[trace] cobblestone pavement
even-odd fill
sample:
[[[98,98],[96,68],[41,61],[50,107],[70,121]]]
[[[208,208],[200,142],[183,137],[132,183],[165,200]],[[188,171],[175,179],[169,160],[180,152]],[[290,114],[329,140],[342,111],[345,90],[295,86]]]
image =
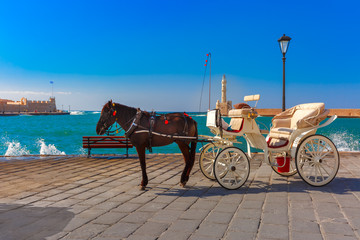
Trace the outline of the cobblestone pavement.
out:
[[[0,239],[10,240],[31,239],[158,239],[163,240],[180,239],[289,239],[293,240],[302,239],[360,239],[360,153],[341,153],[341,167],[335,180],[326,186],[315,188],[304,183],[298,175],[288,178],[277,175],[270,167],[255,159],[251,164],[251,174],[246,184],[238,190],[230,191],[205,178],[199,170],[197,160],[186,189],[179,186],[180,174],[184,166],[181,155],[172,154],[162,155],[158,154],[148,155],[147,167],[149,178],[149,184],[146,191],[139,190],[140,176],[140,166],[136,157],[130,158],[101,157],[89,158],[72,156],[60,157],[34,157],[30,160],[0,160]]]

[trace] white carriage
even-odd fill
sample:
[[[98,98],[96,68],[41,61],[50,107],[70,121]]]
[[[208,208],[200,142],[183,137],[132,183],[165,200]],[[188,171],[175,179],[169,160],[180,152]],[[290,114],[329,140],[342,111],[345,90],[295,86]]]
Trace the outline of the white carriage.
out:
[[[204,146],[201,151],[199,160],[200,168],[204,175],[210,179],[216,179],[220,185],[228,189],[236,189],[242,186],[246,181],[250,172],[250,164],[249,159],[253,158],[251,151],[251,147],[263,150],[264,162],[271,166],[274,171],[283,176],[291,176],[298,173],[305,182],[313,186],[324,186],[334,179],[337,173],[340,163],[340,159],[336,147],[330,139],[322,135],[316,134],[317,129],[324,127],[332,123],[337,117],[336,115],[331,117],[324,123],[319,125],[327,116],[329,111],[325,109],[324,103],[315,103],[301,104],[293,107],[275,116],[272,120],[272,125],[269,131],[260,130],[258,125],[255,120],[258,115],[255,109],[257,102],[260,98],[260,95],[251,95],[244,98],[244,102],[256,101],[255,107],[251,108],[235,109],[229,111],[229,116],[231,120],[229,124],[224,121],[218,110],[212,110],[207,113],[207,120],[206,125],[215,136],[208,138],[211,142]],[[234,143],[238,143],[236,137],[242,137],[246,140],[247,146],[247,155],[239,148],[234,146]]]

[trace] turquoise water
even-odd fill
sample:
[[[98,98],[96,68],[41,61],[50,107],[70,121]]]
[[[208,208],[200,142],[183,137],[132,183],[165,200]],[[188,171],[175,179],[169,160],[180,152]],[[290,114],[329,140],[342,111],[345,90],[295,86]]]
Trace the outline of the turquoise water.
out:
[[[100,116],[100,112],[73,111],[71,115],[53,116],[24,116],[0,117],[0,155],[14,156],[27,155],[37,155],[41,154],[50,155],[72,155],[87,154],[87,150],[82,148],[82,136],[88,135],[92,136],[96,135],[95,127]],[[353,119],[339,118],[329,126],[318,130],[318,133],[322,134],[332,139],[339,151],[360,151],[360,146],[359,142],[360,136],[360,119]],[[200,135],[212,135],[209,130],[205,125],[206,121],[206,113],[189,113],[198,123],[198,130]],[[153,148],[153,152],[158,153],[181,153],[175,143],[168,146]],[[115,154],[121,154],[126,151],[123,149],[93,149],[91,153],[98,154],[104,154],[108,153]],[[268,127],[271,121],[270,117],[260,117],[256,119]],[[136,153],[135,149],[130,149],[129,153]],[[261,130],[266,128],[260,124]],[[239,147],[244,149],[245,143]],[[202,146],[199,142],[198,149]],[[119,135],[123,135],[122,131]]]

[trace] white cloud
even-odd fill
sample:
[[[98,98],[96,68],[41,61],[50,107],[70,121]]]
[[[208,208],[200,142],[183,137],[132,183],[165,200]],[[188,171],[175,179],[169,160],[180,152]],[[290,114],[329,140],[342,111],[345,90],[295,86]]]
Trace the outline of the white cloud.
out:
[[[0,91],[0,94],[5,94],[22,95],[37,95],[50,96],[52,95],[51,92],[32,91]],[[73,93],[69,92],[54,92],[54,96],[55,94],[62,95],[70,95]]]

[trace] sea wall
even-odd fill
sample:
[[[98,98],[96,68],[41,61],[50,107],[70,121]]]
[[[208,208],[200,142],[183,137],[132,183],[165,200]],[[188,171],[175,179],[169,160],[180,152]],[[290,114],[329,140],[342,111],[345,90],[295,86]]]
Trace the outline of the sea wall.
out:
[[[26,98],[22,98],[21,101],[14,101],[2,99],[0,101],[0,112],[12,112],[16,113],[27,112],[56,112],[56,107],[55,98],[50,98],[50,100],[48,101],[35,101],[27,100]]]

